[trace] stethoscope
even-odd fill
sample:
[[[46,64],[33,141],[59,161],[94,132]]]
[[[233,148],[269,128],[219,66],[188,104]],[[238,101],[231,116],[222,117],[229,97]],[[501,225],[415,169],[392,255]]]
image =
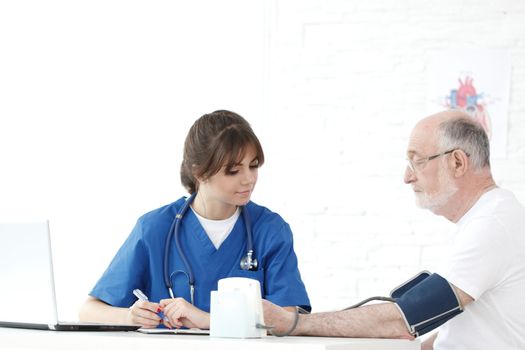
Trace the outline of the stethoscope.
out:
[[[169,265],[170,247],[172,238],[174,235],[176,247],[186,269],[186,272],[182,271],[176,271],[173,273],[181,272],[186,274],[190,288],[190,296],[191,302],[194,306],[194,300],[195,280],[193,272],[189,263],[181,247],[179,229],[180,225],[185,214],[196,196],[196,191],[187,199],[176,215],[173,221],[167,236],[164,255],[164,276],[165,284],[168,289],[171,298],[175,298],[173,291],[173,286],[169,272]],[[249,271],[256,271],[258,267],[258,262],[254,255],[251,225],[247,209],[242,205],[241,209],[244,221],[247,241],[247,253],[240,261],[240,266],[242,270]]]

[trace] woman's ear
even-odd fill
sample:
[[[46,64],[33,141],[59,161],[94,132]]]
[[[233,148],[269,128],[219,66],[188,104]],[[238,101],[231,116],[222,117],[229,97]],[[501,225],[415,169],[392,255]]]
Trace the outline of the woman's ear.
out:
[[[206,184],[209,180],[209,179],[202,176],[194,176],[196,181],[197,186],[199,187],[203,184]]]
[[[197,168],[195,164],[193,164],[192,167],[192,175],[196,182],[196,183],[200,183],[204,182],[205,179],[204,178],[202,175],[198,175],[197,172]]]

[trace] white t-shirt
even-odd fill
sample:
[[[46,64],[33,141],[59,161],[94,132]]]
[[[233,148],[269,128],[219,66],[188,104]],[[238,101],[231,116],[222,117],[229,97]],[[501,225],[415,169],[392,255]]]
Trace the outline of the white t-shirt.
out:
[[[434,345],[434,350],[471,349],[480,350],[525,349],[525,209],[510,191],[497,188],[484,194],[477,202],[458,222],[454,243],[444,266],[437,272],[451,283],[465,292],[476,300],[466,306],[464,312],[447,322],[439,329],[439,333]]]
[[[240,214],[240,209],[238,208],[232,216],[226,219],[222,220],[211,220],[203,217],[198,214],[192,209],[202,226],[216,249],[218,249],[231,232]]]

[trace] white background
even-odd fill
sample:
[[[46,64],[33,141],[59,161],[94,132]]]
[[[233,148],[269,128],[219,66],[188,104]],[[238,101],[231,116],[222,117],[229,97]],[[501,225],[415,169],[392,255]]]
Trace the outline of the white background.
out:
[[[450,223],[415,208],[411,190],[402,183],[406,142],[413,124],[425,115],[431,53],[443,49],[508,48],[511,56],[511,83],[508,121],[507,158],[492,160],[496,181],[525,201],[525,3],[521,1],[353,1],[289,0],[227,1],[4,1],[0,2],[0,220],[48,218],[51,222],[60,318],[74,321],[78,308],[142,213],[171,202],[185,194],[178,178],[184,137],[195,118],[216,109],[231,109],[248,118],[263,144],[267,156],[253,200],[279,213],[292,225],[301,271],[316,311],[342,308],[370,295],[383,295],[416,272],[436,267],[449,239]]]

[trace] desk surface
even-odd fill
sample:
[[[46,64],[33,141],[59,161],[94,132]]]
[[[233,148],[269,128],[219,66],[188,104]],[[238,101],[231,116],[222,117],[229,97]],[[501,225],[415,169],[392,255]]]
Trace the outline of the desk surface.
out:
[[[302,337],[288,337],[278,338],[269,336],[261,339],[235,339],[213,338],[203,335],[188,335],[144,334],[136,332],[90,332],[48,331],[0,328],[0,349],[38,349],[47,350],[74,349],[83,350],[94,349],[98,350],[115,349],[135,350],[144,349],[173,349],[220,350],[224,349],[233,350],[244,350],[248,348],[252,350],[291,350],[296,349],[357,350],[420,350],[420,340],[411,341],[405,340],[375,339],[340,338]]]

